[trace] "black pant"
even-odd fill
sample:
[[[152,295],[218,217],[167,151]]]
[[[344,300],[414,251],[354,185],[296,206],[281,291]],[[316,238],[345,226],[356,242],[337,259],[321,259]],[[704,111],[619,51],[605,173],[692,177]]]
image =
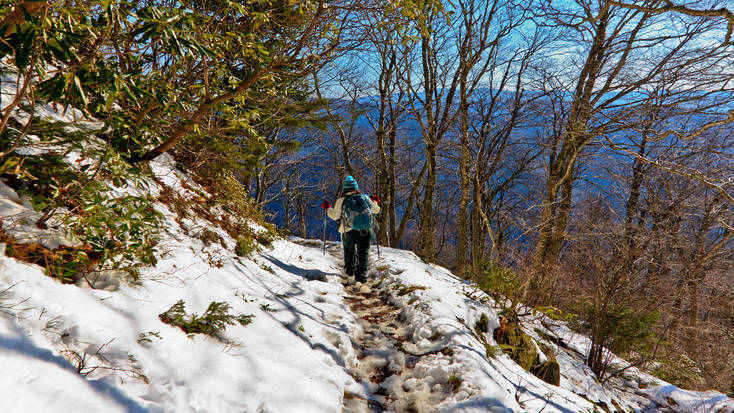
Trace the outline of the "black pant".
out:
[[[368,256],[371,237],[370,231],[364,230],[351,230],[343,234],[343,243],[345,271],[350,276],[355,276],[356,281],[365,282],[368,265]]]

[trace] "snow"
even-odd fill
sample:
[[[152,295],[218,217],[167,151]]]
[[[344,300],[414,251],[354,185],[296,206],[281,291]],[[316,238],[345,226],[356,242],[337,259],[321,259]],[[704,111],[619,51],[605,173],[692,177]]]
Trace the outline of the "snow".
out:
[[[444,411],[476,412],[489,410],[498,411],[509,409],[513,411],[579,411],[594,408],[590,402],[568,390],[550,385],[527,372],[503,353],[494,358],[487,358],[482,343],[473,336],[470,329],[483,314],[487,314],[490,321],[490,332],[499,326],[498,317],[495,309],[479,301],[468,298],[465,292],[469,290],[465,283],[444,268],[423,263],[411,252],[382,248],[386,264],[402,270],[397,274],[391,274],[392,281],[408,285],[419,285],[427,288],[396,299],[404,307],[408,325],[414,326],[413,335],[417,342],[426,344],[424,351],[430,351],[426,338],[437,332],[449,337],[451,347],[455,349],[449,372],[459,374],[468,383],[471,396],[468,400],[448,400],[439,407]],[[416,295],[419,299],[409,306],[411,295]],[[435,367],[442,368],[440,360],[435,360]],[[493,341],[491,334],[487,334],[487,340]],[[431,375],[436,378],[435,370]]]
[[[8,310],[12,318],[5,315],[0,357],[4,366],[11,360],[33,359],[44,368],[9,369],[3,377],[7,389],[18,388],[32,400],[35,394],[65,394],[74,382],[65,377],[70,375],[81,384],[73,387],[72,397],[61,397],[77,408],[66,409],[53,403],[55,397],[35,401],[43,406],[38,411],[79,411],[74,398],[91,401],[85,411],[100,411],[99,406],[116,404],[104,398],[110,392],[101,386],[82,386],[101,380],[117,393],[116,403],[152,411],[298,411],[307,412],[340,411],[344,383],[350,379],[343,368],[343,358],[325,335],[346,336],[350,319],[345,317],[342,303],[332,297],[338,295],[338,284],[305,281],[301,275],[277,266],[290,267],[284,262],[302,262],[303,269],[324,267],[316,253],[278,241],[273,251],[260,257],[259,261],[271,264],[276,275],[265,272],[252,260],[240,260],[231,256],[221,269],[212,268],[201,255],[199,241],[182,236],[183,242],[177,243],[155,270],[145,274],[141,287],[123,286],[114,293],[59,284],[44,275],[40,269],[8,258],[0,258],[0,286],[11,287],[3,302],[23,301],[21,308]],[[252,325],[228,327],[226,344],[212,338],[197,336],[190,339],[178,329],[161,323],[157,316],[180,299],[185,300],[188,312],[202,313],[210,301],[226,301],[232,306],[232,313],[255,314]],[[151,384],[146,384],[109,371],[93,372],[86,381],[60,353],[69,349],[93,354],[105,342],[104,357],[117,367],[128,368],[128,355],[134,355]],[[1,398],[0,411],[27,411],[22,400]],[[152,337],[150,343],[138,342],[139,333],[158,332],[160,338]],[[29,378],[28,371],[33,371],[45,380]],[[262,311],[260,306],[268,304],[273,312]],[[102,364],[101,360],[92,358],[89,365]]]
[[[47,221],[49,227],[45,229],[38,228],[35,223],[41,218],[42,214],[35,212],[27,200],[20,198],[15,191],[4,183],[0,181],[0,214],[3,224],[3,229],[19,241],[25,243],[39,243],[50,249],[56,249],[63,245],[68,247],[78,245],[78,242],[68,237],[65,231],[55,228],[58,224],[53,217]]]
[[[306,274],[327,270],[327,277],[335,277],[338,270],[315,249],[298,246],[287,241],[276,241],[274,248],[251,259],[242,259],[218,246],[205,247],[202,242],[183,233],[167,210],[159,206],[167,215],[169,228],[162,246],[166,253],[157,266],[144,272],[139,286],[123,285],[115,292],[85,289],[72,285],[62,285],[45,276],[41,268],[4,257],[0,258],[0,290],[9,288],[0,305],[8,306],[21,302],[4,313],[0,357],[4,366],[30,358],[34,363],[23,369],[10,369],[3,375],[4,389],[20,390],[24,397],[0,398],[0,411],[28,411],[26,407],[39,411],[81,411],[114,410],[116,405],[122,410],[142,410],[171,412],[202,411],[283,411],[316,412],[341,411],[344,384],[351,380],[344,368],[344,356],[349,352],[331,344],[335,337],[348,344],[348,332],[353,321],[338,298],[341,286],[335,282],[306,281]],[[253,324],[246,326],[232,326],[227,329],[225,342],[202,336],[187,337],[181,330],[159,322],[158,316],[181,298],[185,301],[187,312],[202,313],[211,301],[225,301],[231,305],[233,313],[254,314]],[[72,352],[94,354],[101,345],[104,360],[91,356],[87,365],[108,365],[120,369],[130,369],[129,355],[134,356],[150,383],[132,379],[125,372],[98,369],[85,377],[78,375],[73,364],[63,356]],[[208,262],[209,253],[223,257],[223,268],[212,267]],[[159,175],[173,184],[177,176],[158,164]],[[138,342],[139,334],[158,332],[147,342]],[[73,410],[55,403],[56,398],[64,399]],[[43,400],[35,394],[57,395]],[[234,245],[234,240],[227,237],[228,245]],[[267,264],[275,274],[263,269]],[[266,304],[273,311],[262,311]]]
[[[165,207],[158,205],[167,218],[162,257],[156,267],[144,271],[139,285],[120,284],[118,291],[95,290],[60,284],[44,275],[41,268],[4,257],[0,257],[0,290],[7,290],[0,298],[0,363],[6,367],[0,383],[8,393],[0,399],[0,411],[122,411],[189,412],[210,411],[317,412],[342,411],[345,390],[369,400],[378,386],[355,381],[354,370],[367,369],[370,360],[358,360],[352,342],[363,328],[344,300],[345,291],[340,282],[339,246],[331,244],[323,256],[319,242],[295,239],[275,241],[274,247],[245,260],[216,244],[206,247],[200,240],[185,234]],[[502,353],[490,359],[470,329],[483,313],[489,315],[490,331],[500,324],[493,304],[442,267],[422,263],[412,252],[381,248],[382,259],[374,265],[387,267],[380,290],[390,294],[389,301],[400,309],[400,320],[409,339],[404,348],[412,353],[428,353],[449,345],[454,351],[450,357],[439,353],[423,356],[408,377],[398,375],[405,365],[403,353],[392,353],[387,363],[394,373],[379,384],[390,392],[422,398],[427,410],[459,412],[512,411],[593,411],[594,405],[588,400],[605,401],[612,410],[611,400],[641,410],[615,391],[598,385],[583,364],[561,352],[562,386],[554,387],[529,374]],[[254,314],[252,325],[228,327],[224,341],[199,335],[190,338],[177,328],[161,323],[157,316],[182,298],[188,312],[202,313],[211,301],[229,302],[233,313]],[[661,385],[639,390],[664,407],[675,399],[677,411],[732,411],[734,402],[719,393],[699,393],[682,390],[658,380]],[[183,193],[180,173],[170,169],[170,162],[158,162],[153,170],[166,184]],[[438,405],[429,404],[452,374],[464,380],[456,394],[445,395]],[[560,325],[552,331],[574,346],[583,347],[584,340]],[[88,355],[87,368],[103,366],[84,376],[77,373],[73,353]],[[210,224],[192,218],[185,222],[191,233]],[[404,286],[424,286],[400,297],[395,291]],[[210,254],[223,259],[221,268],[208,264]],[[131,376],[136,367],[148,378],[148,384]],[[231,248],[235,241],[219,228],[214,228]],[[140,334],[147,334],[148,340],[140,340]]]
[[[413,252],[381,247],[381,258],[372,264],[373,282],[345,288],[342,283],[339,245],[331,242],[323,255],[320,242],[295,238],[279,240],[248,259],[233,254],[235,240],[221,229],[198,217],[177,220],[163,204],[156,205],[166,218],[157,266],[143,270],[139,283],[125,283],[113,274],[102,275],[98,289],[59,283],[45,275],[42,268],[0,255],[0,365],[4,367],[0,380],[0,412],[98,412],[366,412],[369,402],[381,402],[396,411],[406,411],[411,405],[421,411],[464,412],[570,412],[624,409],[628,411],[734,412],[734,400],[720,393],[685,391],[631,367],[624,373],[630,380],[602,386],[581,360],[590,342],[561,323],[527,317],[524,331],[539,342],[543,340],[534,329],[561,338],[570,350],[545,342],[554,351],[561,369],[561,386],[550,385],[524,370],[501,351],[489,358],[481,340],[496,346],[491,333],[499,325],[498,310],[491,299],[444,268],[422,262]],[[202,314],[212,300],[229,303],[233,314],[253,314],[252,324],[229,326],[221,339],[198,335],[189,337],[178,328],[162,323],[157,316],[182,299],[188,313]],[[12,189],[0,182],[0,215],[5,231],[18,238],[40,242],[52,248],[66,242],[61,228],[41,232],[32,224],[37,215]],[[172,160],[164,156],[150,165],[157,178],[174,191],[193,200],[198,196],[184,187],[197,186],[173,166]],[[227,248],[217,244],[207,246],[194,235],[206,227],[222,237]],[[489,332],[480,338],[472,328],[484,313],[489,319]],[[373,322],[363,315],[390,314],[392,324]],[[48,106],[44,117],[79,116],[73,110],[62,115]],[[379,370],[386,376],[374,383],[369,376]],[[3,81],[4,105],[10,91]],[[153,196],[162,188],[151,182]],[[627,362],[615,357],[614,362],[623,366]]]

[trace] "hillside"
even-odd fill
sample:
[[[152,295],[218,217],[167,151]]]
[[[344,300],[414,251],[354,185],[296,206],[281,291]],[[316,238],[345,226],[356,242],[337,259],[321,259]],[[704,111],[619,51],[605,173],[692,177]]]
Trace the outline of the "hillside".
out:
[[[182,219],[161,203],[155,204],[165,220],[157,265],[143,269],[138,283],[121,282],[113,271],[76,284],[62,284],[46,276],[42,268],[3,256],[0,260],[0,362],[4,367],[0,411],[220,412],[439,411],[693,411],[734,412],[734,401],[721,394],[685,391],[632,368],[602,387],[582,362],[588,339],[538,313],[525,315],[523,330],[541,346],[540,362],[554,356],[560,368],[560,386],[550,385],[529,373],[496,347],[492,332],[500,325],[499,310],[491,299],[441,267],[425,264],[411,252],[383,248],[371,271],[373,278],[366,286],[342,286],[339,245],[331,242],[323,254],[320,241],[282,238],[244,259],[234,253],[236,241],[223,230],[195,214]],[[231,315],[244,315],[243,323],[232,323],[222,335],[189,334],[163,322],[164,314],[181,299],[187,313],[203,314],[211,302],[225,302]],[[63,233],[51,229],[35,232],[28,224],[34,213],[6,184],[0,184],[3,229],[13,236],[49,243]],[[165,186],[194,204],[202,192],[165,157],[151,165],[156,179],[149,191],[156,198]],[[207,243],[200,239],[205,229],[215,232],[220,242]],[[613,365],[622,367],[625,362],[617,359]]]
[[[0,360],[6,367],[0,411],[300,412],[305,411],[734,412],[734,41],[732,0],[596,1],[414,0],[254,1],[0,0]],[[353,270],[360,284],[341,276]]]

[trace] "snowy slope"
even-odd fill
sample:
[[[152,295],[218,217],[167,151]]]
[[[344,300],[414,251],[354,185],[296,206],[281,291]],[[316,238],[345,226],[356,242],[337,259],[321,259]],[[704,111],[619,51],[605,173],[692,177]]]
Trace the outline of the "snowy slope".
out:
[[[156,205],[166,218],[158,265],[143,271],[139,284],[130,285],[111,279],[96,284],[104,289],[60,284],[44,275],[42,268],[0,255],[0,412],[287,412],[392,411],[503,412],[573,412],[606,410],[720,412],[734,412],[734,401],[721,394],[685,391],[631,368],[621,379],[601,387],[581,361],[589,342],[563,325],[528,317],[526,332],[540,341],[537,331],[560,338],[568,349],[549,343],[562,367],[560,387],[549,385],[524,370],[503,353],[488,358],[482,340],[494,345],[491,332],[500,323],[492,301],[441,267],[425,264],[411,252],[383,248],[381,257],[372,267],[373,280],[364,286],[342,286],[340,246],[332,242],[324,255],[319,241],[297,239],[281,240],[250,258],[239,258],[233,252],[235,241],[224,231],[199,218],[178,220],[163,204]],[[252,324],[229,326],[222,340],[200,335],[189,337],[179,329],[161,322],[158,315],[183,299],[188,313],[202,314],[212,300],[229,303],[232,313],[254,315]],[[49,245],[70,245],[62,231],[39,231],[32,223],[36,214],[12,190],[0,183],[0,216],[5,230],[19,238]],[[195,186],[164,157],[151,165],[159,181],[184,197],[195,198],[182,183]],[[38,108],[43,117],[73,121],[82,115],[71,110],[64,115],[47,106]],[[218,232],[226,246],[205,244],[195,236],[205,228]],[[482,314],[488,315],[490,332],[481,338],[472,328]],[[12,84],[2,82],[5,95],[12,93]],[[151,183],[153,197],[162,189],[157,183]]]
[[[273,250],[252,260],[243,260],[219,246],[206,247],[197,239],[185,235],[171,217],[170,213],[161,206],[169,219],[169,232],[161,247],[166,253],[157,266],[144,273],[140,286],[124,286],[118,291],[91,290],[57,283],[44,275],[41,269],[4,257],[0,259],[0,289],[8,289],[2,298],[2,305],[6,307],[0,344],[0,364],[31,360],[27,368],[10,370],[10,375],[3,375],[4,389],[20,389],[24,397],[3,397],[0,401],[0,411],[26,411],[37,402],[41,411],[98,411],[103,404],[106,410],[195,411],[340,411],[344,384],[349,379],[342,365],[344,357],[327,341],[326,336],[346,336],[351,320],[339,298],[340,284],[305,280],[308,271],[336,273],[331,260],[326,260],[315,249],[300,247],[286,241],[277,241]],[[157,316],[181,298],[186,302],[187,312],[202,313],[211,301],[225,301],[231,305],[233,313],[255,314],[252,325],[231,327],[227,331],[227,343],[198,335],[190,339],[181,330],[162,323]],[[74,373],[73,363],[64,359],[64,351],[93,354],[101,347],[102,355],[110,364],[91,356],[89,366],[111,364],[122,369],[130,369],[129,355],[134,357],[151,384],[132,379],[125,373],[99,369],[84,379]],[[57,407],[56,402],[67,394],[72,410]],[[209,265],[209,254],[222,258],[222,269]],[[159,175],[171,184],[177,181],[172,171],[163,171]],[[40,393],[50,395],[49,401],[37,400]],[[188,222],[190,228],[203,226],[203,222]],[[220,234],[233,246],[234,241],[220,230]],[[139,340],[139,335],[149,333],[148,340]],[[274,270],[274,275],[264,269],[266,265]]]
[[[525,321],[526,332],[538,341],[542,341],[535,329],[560,338],[571,350],[565,350],[549,341],[543,342],[553,349],[561,369],[561,384],[557,387],[546,383],[526,371],[501,352],[495,357],[486,357],[483,345],[469,327],[474,325],[482,314],[487,314],[490,322],[489,332],[499,326],[497,311],[489,297],[466,284],[442,267],[423,263],[411,252],[383,248],[384,263],[394,269],[380,287],[389,289],[389,283],[427,287],[401,297],[393,295],[392,300],[403,309],[403,317],[411,327],[413,338],[419,347],[429,348],[433,345],[428,338],[439,335],[446,338],[454,351],[448,366],[449,372],[458,372],[465,381],[465,387],[441,407],[446,411],[503,411],[497,406],[503,406],[514,411],[550,412],[609,411],[657,411],[734,412],[734,401],[719,392],[696,392],[683,390],[631,367],[625,374],[624,382],[614,381],[606,386],[600,385],[581,357],[587,350],[590,343],[586,337],[574,333],[563,324],[544,319],[528,317]],[[615,357],[614,363],[624,366],[626,362]],[[484,338],[495,345],[490,333]],[[439,358],[433,364],[438,366],[443,363]]]
[[[383,248],[373,289],[400,311],[399,320],[407,338],[404,347],[410,354],[425,354],[405,373],[379,383],[389,389],[379,392],[376,384],[358,380],[362,362],[355,349],[365,322],[357,318],[345,299],[349,294],[339,282],[339,245],[331,244],[323,256],[319,242],[297,239],[276,241],[273,248],[245,260],[231,253],[234,242],[224,231],[214,228],[226,241],[227,250],[216,244],[206,247],[200,240],[186,235],[163,205],[158,206],[168,218],[162,257],[156,267],[144,271],[140,285],[123,285],[116,291],[96,290],[58,283],[44,275],[40,268],[5,257],[0,258],[0,305],[0,364],[6,367],[0,381],[0,411],[221,412],[321,412],[357,410],[370,404],[349,404],[344,394],[361,399],[388,400],[393,393],[405,398],[433,400],[436,404],[423,404],[421,410],[464,411],[594,411],[594,402],[603,402],[614,411],[613,399],[630,409],[660,408],[675,400],[679,411],[734,411],[734,401],[720,394],[687,392],[661,382],[639,390],[637,399],[615,390],[601,388],[578,360],[560,357],[563,378],[560,387],[550,386],[528,373],[503,354],[487,359],[482,345],[469,329],[483,312],[490,317],[490,330],[498,325],[496,311],[487,300],[443,268],[422,263],[412,252]],[[162,323],[157,317],[179,299],[185,300],[188,312],[202,313],[210,301],[226,301],[235,313],[254,314],[252,325],[228,327],[225,341],[197,335],[190,338],[178,329]],[[158,161],[153,168],[162,181],[184,194],[180,173]],[[446,391],[445,383],[451,375],[460,376],[462,381],[456,392]],[[210,224],[205,221],[185,220],[190,234]],[[77,374],[78,359],[73,354],[86,355],[84,375]],[[426,287],[400,295],[400,289],[412,285]],[[567,338],[574,346],[584,346],[584,341],[576,336]],[[210,256],[223,260],[221,268],[210,264]],[[555,334],[572,334],[560,325]],[[450,347],[452,352],[434,352],[438,348]],[[147,382],[135,377],[137,371],[147,377]]]

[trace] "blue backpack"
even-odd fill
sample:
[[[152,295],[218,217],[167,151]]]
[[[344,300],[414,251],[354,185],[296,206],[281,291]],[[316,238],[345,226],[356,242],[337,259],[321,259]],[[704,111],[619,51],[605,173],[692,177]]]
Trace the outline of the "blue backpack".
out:
[[[355,230],[372,230],[373,222],[370,202],[368,196],[361,194],[348,195],[343,201],[342,206],[342,217],[345,228],[351,228]]]

